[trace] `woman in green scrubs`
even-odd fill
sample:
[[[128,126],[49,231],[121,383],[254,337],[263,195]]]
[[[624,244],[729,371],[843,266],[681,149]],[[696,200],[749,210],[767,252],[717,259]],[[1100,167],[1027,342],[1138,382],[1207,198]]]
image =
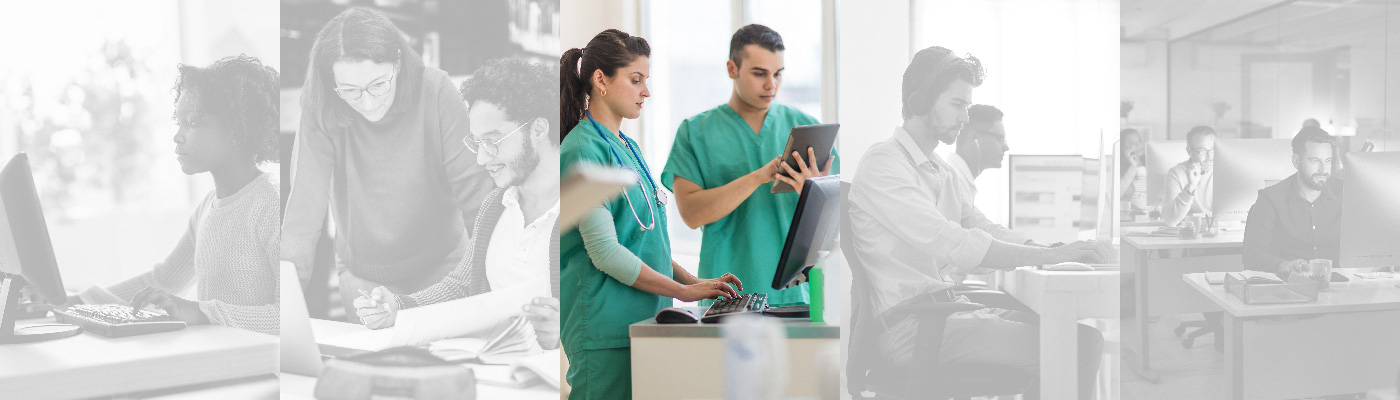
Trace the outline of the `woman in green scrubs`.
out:
[[[621,120],[639,118],[645,99],[650,96],[645,82],[649,75],[649,46],[645,39],[609,29],[593,37],[586,47],[567,50],[561,58],[561,176],[568,176],[571,168],[582,163],[616,166],[636,171],[639,183],[626,189],[623,197],[592,210],[577,227],[561,233],[560,250],[562,341],[570,365],[566,378],[572,389],[569,399],[631,399],[631,378],[629,325],[652,317],[676,298],[686,301],[736,296],[734,285],[742,290],[741,282],[730,273],[715,279],[697,279],[671,259],[666,217],[667,198],[655,181],[637,143],[620,131]]]

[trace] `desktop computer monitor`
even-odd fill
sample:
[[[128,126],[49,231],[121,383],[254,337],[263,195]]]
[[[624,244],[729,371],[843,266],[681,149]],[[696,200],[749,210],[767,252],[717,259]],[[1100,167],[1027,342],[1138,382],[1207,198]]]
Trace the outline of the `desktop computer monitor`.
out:
[[[27,154],[21,153],[12,158],[0,172],[0,272],[4,273],[0,282],[0,332],[0,343],[18,343],[48,340],[71,336],[82,332],[76,325],[50,324],[15,327],[15,315],[19,313],[17,290],[27,285],[34,292],[52,304],[63,305],[67,300],[29,164]]]
[[[1259,190],[1287,178],[1296,172],[1291,161],[1292,148],[1290,139],[1217,139],[1214,162],[1213,197],[1212,212],[1218,221],[1245,221],[1249,210],[1257,199]]]
[[[834,242],[839,227],[840,175],[830,175],[824,177],[810,178],[804,184],[789,230],[772,284],[773,289],[781,289],[796,285],[801,282],[799,278],[819,260],[822,252],[828,251]]]
[[[1345,181],[1344,186],[1341,227],[1342,231],[1339,266],[1349,268],[1369,268],[1391,266],[1400,266],[1400,233],[1400,198],[1400,185],[1397,177],[1400,173],[1400,151],[1367,153],[1354,151],[1343,156],[1344,170],[1341,175]]]
[[[1146,183],[1146,191],[1148,208],[1160,207],[1163,203],[1165,196],[1165,189],[1167,173],[1172,167],[1191,158],[1186,150],[1188,141],[1183,140],[1150,141],[1145,144],[1145,165],[1147,170]]]

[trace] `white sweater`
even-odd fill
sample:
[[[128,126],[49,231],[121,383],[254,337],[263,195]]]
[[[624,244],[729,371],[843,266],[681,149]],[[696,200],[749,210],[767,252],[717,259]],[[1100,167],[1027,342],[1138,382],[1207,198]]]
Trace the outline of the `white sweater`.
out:
[[[275,335],[279,334],[279,287],[277,266],[280,256],[280,186],[274,173],[264,173],[232,195],[222,199],[216,198],[212,191],[198,206],[183,237],[166,259],[147,272],[105,288],[94,287],[80,294],[83,302],[94,304],[111,303],[128,304],[138,292],[148,286],[157,288],[171,294],[183,293],[192,283],[197,283],[197,301],[201,310],[212,323]]]

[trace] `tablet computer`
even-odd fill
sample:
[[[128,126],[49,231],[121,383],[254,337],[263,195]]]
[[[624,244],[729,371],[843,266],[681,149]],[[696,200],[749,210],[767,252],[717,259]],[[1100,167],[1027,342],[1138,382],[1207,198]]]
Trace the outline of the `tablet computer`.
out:
[[[791,155],[795,150],[805,159],[807,155],[807,148],[812,148],[816,157],[816,165],[820,168],[825,166],[831,155],[840,124],[820,124],[793,127],[782,155],[781,162],[787,164],[795,171],[800,171],[798,161]],[[770,193],[795,192],[794,188],[790,184],[774,179]],[[780,166],[777,172],[784,176],[789,176],[785,169]]]

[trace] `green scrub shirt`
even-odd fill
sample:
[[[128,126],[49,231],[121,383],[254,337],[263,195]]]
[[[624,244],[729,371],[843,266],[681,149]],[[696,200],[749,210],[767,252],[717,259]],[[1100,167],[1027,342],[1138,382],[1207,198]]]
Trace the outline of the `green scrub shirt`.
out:
[[[726,104],[699,114],[682,122],[661,178],[664,185],[674,191],[673,182],[676,176],[692,181],[703,189],[711,189],[725,185],[758,169],[780,155],[785,148],[791,129],[796,126],[818,124],[818,120],[794,108],[778,104],[771,105],[757,136],[746,121]],[[703,236],[698,277],[710,279],[717,278],[725,273],[733,273],[744,285],[745,293],[766,293],[770,304],[793,303],[810,303],[807,284],[779,291],[771,288],[778,262],[800,194],[795,192],[771,194],[771,183],[765,183],[757,188],[743,203],[727,216],[702,227]],[[831,174],[839,173],[839,158],[832,163]]]
[[[571,361],[578,357],[590,360],[586,363],[572,365],[569,377],[603,373],[626,373],[629,369],[626,357],[589,357],[587,351],[630,347],[628,325],[655,317],[658,311],[673,304],[671,299],[633,288],[609,276],[595,266],[586,251],[579,229],[574,228],[561,232],[560,247],[561,301],[561,339]],[[651,187],[642,176],[642,183],[626,189],[637,214],[635,218],[626,199],[621,197],[605,205],[614,218],[618,242],[636,255],[649,267],[667,277],[672,277],[671,250],[668,236],[665,207],[657,205]],[[618,137],[599,124],[603,137],[586,118],[566,135],[560,146],[561,176],[568,176],[572,168],[580,163],[627,166],[642,175],[641,163]],[[590,387],[584,393],[615,393],[610,398],[623,398],[630,394],[630,387],[611,387],[615,384],[605,388]],[[573,368],[592,368],[600,363],[612,365],[604,371],[574,373]],[[643,231],[635,219],[639,217],[643,224],[650,224],[652,209],[655,213],[655,230]],[[591,382],[571,382],[575,391]],[[610,143],[622,159],[620,165],[609,148]]]

